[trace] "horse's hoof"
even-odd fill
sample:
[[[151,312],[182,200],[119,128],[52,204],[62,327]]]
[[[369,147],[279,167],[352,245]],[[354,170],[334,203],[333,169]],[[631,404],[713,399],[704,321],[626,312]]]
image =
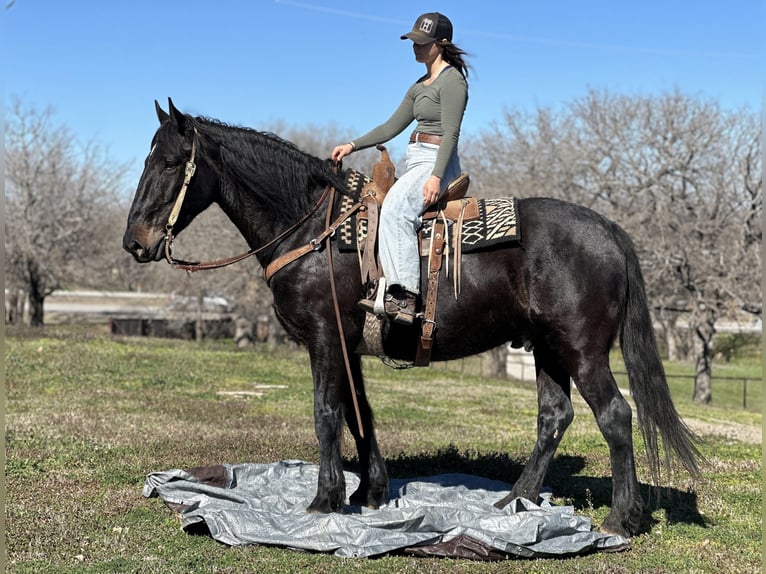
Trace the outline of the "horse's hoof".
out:
[[[380,508],[385,503],[386,499],[385,494],[383,493],[376,495],[368,491],[358,490],[352,494],[350,498],[350,504],[356,506],[356,505],[366,507],[375,510]]]
[[[503,509],[515,498],[509,495],[494,503],[494,507],[502,510]]]
[[[629,505],[623,505],[619,508],[612,508],[603,521],[600,527],[602,531],[628,538],[640,533],[644,506],[640,497],[635,497]]]
[[[629,539],[637,533],[637,526],[634,528],[630,528],[626,526],[619,521],[607,516],[607,517],[598,529],[598,531],[604,534],[616,536],[620,536],[624,538]]]
[[[306,509],[307,512],[311,514],[328,514],[334,512],[340,512],[342,509],[342,504],[332,504],[326,497],[316,497]]]
[[[359,506],[368,508],[374,510],[380,509],[380,505],[376,501],[368,500],[367,497],[353,497],[353,495],[350,499],[350,505],[355,506]]]
[[[620,532],[615,531],[614,529],[606,528],[603,525],[597,528],[597,530],[599,533],[611,536],[620,536],[629,540],[631,537],[626,531]]]
[[[309,505],[306,509],[307,513],[312,514],[329,514],[331,511],[322,507],[318,506],[316,506],[312,504],[313,505]]]

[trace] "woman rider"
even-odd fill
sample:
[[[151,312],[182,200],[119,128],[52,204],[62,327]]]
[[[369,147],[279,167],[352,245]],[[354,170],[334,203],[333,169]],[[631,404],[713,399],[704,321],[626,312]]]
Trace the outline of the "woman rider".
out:
[[[423,212],[445,192],[450,182],[460,175],[458,144],[460,129],[468,97],[467,90],[468,67],[463,60],[465,52],[452,43],[453,29],[450,20],[440,13],[425,13],[417,19],[412,30],[400,38],[412,40],[415,59],[425,65],[427,72],[409,88],[402,102],[389,119],[366,134],[334,148],[330,158],[337,161],[357,150],[365,149],[390,140],[402,132],[416,119],[417,125],[410,138],[406,154],[406,171],[394,184],[388,192],[381,210],[379,226],[379,258],[388,287],[385,299],[385,311],[398,323],[411,325],[418,311],[420,286],[420,260],[417,242],[417,232]],[[372,313],[373,301],[365,299],[359,303],[363,309]]]

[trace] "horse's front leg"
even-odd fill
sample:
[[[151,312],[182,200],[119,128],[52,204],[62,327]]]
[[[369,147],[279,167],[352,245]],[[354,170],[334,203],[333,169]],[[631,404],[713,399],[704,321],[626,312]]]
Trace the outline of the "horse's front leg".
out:
[[[354,354],[349,357],[351,373],[354,380],[355,402],[350,383],[346,378],[345,409],[345,417],[350,431],[355,441],[360,465],[360,485],[350,498],[351,504],[364,506],[376,509],[386,502],[389,484],[385,463],[379,451],[375,435],[373,416],[371,408],[367,400],[361,366],[361,358]]]
[[[326,344],[320,351],[310,350],[314,388],[314,413],[315,431],[319,444],[319,475],[316,495],[306,510],[315,513],[327,513],[341,511],[345,500],[345,481],[343,473],[341,453],[341,431],[343,420],[343,383],[345,379],[343,358]]]

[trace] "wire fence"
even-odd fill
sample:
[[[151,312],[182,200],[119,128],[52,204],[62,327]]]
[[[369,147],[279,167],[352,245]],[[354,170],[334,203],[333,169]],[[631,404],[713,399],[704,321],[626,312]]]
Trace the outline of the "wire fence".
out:
[[[761,395],[762,378],[742,376],[714,376],[711,381],[714,391],[714,403],[747,409],[749,404],[753,408],[753,395],[758,403]],[[469,373],[481,376],[492,376],[488,358],[484,354],[473,357],[441,363],[442,367],[448,370]],[[507,375],[516,380],[524,382],[535,382],[535,367],[531,356],[525,361],[519,360],[513,363],[512,369],[507,370]],[[715,392],[716,388],[722,390],[717,383],[722,383],[726,385],[741,384],[741,400],[734,397],[737,393],[727,391],[723,393]],[[666,374],[666,379],[688,380],[691,384],[689,396],[691,398],[695,375]],[[613,371],[613,375],[627,378],[627,372]],[[721,394],[727,395],[725,401]]]
[[[762,379],[753,377],[737,376],[716,376],[712,378],[711,383],[714,387],[717,381],[722,381],[730,383],[738,381],[742,383],[742,396],[741,405],[743,409],[747,409],[748,399],[748,384],[756,383],[754,384],[762,383]],[[688,380],[693,382],[695,379],[695,375],[682,375],[666,374],[666,379],[675,379]],[[618,372],[616,371],[612,374],[616,375],[627,376],[627,372]]]

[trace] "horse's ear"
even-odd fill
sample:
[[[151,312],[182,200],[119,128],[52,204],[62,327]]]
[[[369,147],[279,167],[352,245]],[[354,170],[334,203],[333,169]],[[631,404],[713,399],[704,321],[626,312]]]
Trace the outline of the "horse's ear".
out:
[[[178,110],[174,105],[171,98],[168,98],[169,109],[170,117],[175,124],[178,128],[179,133],[184,133],[186,118],[183,113]]]
[[[159,119],[160,124],[161,124],[168,120],[170,116],[161,108],[157,100],[155,100],[155,107],[158,119]]]

